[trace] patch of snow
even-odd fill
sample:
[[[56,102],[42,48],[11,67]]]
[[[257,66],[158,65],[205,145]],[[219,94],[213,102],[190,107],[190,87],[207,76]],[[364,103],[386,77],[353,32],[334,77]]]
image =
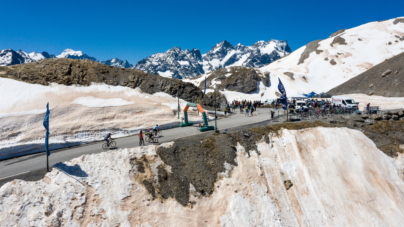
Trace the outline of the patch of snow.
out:
[[[120,98],[104,99],[96,98],[92,96],[88,96],[86,97],[79,97],[75,99],[72,103],[73,104],[77,104],[89,107],[104,107],[119,106],[123,106],[133,104],[135,103],[124,100]]]
[[[172,78],[173,73],[170,71],[168,70],[164,72],[158,71],[158,74],[163,77]]]

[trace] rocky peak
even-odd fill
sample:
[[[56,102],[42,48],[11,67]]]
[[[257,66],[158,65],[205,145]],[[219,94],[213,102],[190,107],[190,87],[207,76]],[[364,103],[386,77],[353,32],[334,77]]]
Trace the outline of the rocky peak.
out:
[[[114,58],[110,60],[102,61],[101,63],[111,66],[122,68],[130,68],[134,66],[127,61],[126,60],[124,61],[117,58]]]

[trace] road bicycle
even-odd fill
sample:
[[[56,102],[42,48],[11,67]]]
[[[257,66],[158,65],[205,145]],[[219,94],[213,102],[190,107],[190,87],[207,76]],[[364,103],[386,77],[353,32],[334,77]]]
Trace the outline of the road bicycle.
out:
[[[158,138],[154,137],[155,136],[150,137],[149,134],[151,133],[147,133],[147,135],[145,132],[146,137],[145,135],[145,141],[149,143],[157,143],[158,142]]]
[[[158,137],[162,136],[162,130],[158,129],[156,130],[158,131],[153,131],[153,134],[155,137],[160,136]]]
[[[109,145],[109,147],[107,142],[105,142],[102,146],[102,148],[105,150],[109,149],[113,149],[117,147],[117,143],[112,139],[110,139]]]

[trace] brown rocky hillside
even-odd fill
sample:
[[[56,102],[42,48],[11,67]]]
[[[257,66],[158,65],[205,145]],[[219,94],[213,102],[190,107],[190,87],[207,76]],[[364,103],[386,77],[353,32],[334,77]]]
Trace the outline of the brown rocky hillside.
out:
[[[404,97],[404,52],[387,60],[375,66],[353,78],[342,84],[334,88],[327,92],[332,95],[351,94],[361,93],[362,94],[375,95],[389,97]]]
[[[56,58],[52,59],[46,59],[31,63],[15,65],[14,66],[0,67],[0,77],[9,78],[29,83],[47,85],[51,83],[56,83],[66,85],[77,85],[88,86],[92,83],[105,83],[114,86],[119,85],[134,88],[140,88],[143,92],[151,94],[158,92],[164,92],[174,96],[178,94],[180,98],[189,101],[196,100],[196,96],[200,98],[202,103],[208,106],[213,106],[213,99],[209,95],[204,95],[201,89],[190,83],[187,83],[180,80],[168,78],[142,72],[138,70],[113,67],[88,60],[79,60],[64,58]]]

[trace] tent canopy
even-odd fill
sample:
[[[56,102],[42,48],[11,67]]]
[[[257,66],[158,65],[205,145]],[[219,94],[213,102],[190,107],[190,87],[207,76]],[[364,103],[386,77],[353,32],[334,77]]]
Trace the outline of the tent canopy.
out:
[[[316,93],[312,91],[311,93],[307,94],[302,94],[308,98],[310,98],[315,95],[316,95]]]

